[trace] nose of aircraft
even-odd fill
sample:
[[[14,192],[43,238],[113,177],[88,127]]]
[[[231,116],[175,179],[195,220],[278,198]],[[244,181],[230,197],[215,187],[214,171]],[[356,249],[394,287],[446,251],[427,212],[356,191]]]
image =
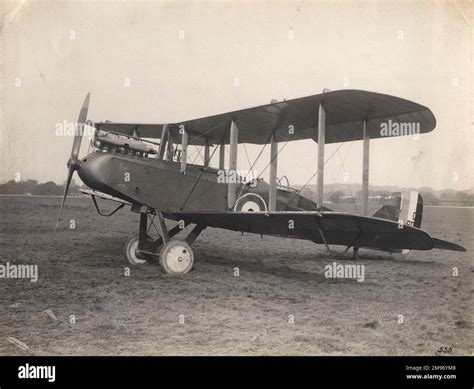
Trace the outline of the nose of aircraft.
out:
[[[104,191],[104,187],[107,180],[108,169],[110,160],[110,155],[106,153],[94,153],[90,154],[82,159],[78,168],[78,174],[82,181],[89,187],[96,190],[100,191]]]

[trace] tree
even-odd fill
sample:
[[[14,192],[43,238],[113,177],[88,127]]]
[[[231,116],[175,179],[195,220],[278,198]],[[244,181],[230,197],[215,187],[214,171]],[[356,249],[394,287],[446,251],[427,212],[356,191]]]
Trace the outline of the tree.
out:
[[[42,184],[40,184],[36,187],[35,192],[34,194],[48,196],[56,195],[60,195],[62,194],[62,190],[61,186],[60,186],[55,183],[51,181]]]
[[[434,194],[430,192],[420,192],[421,196],[422,196],[424,205],[437,205],[439,204],[439,200],[438,197]]]
[[[341,191],[334,191],[336,192],[332,192],[329,196],[329,200],[334,203],[339,203],[343,195],[343,192]]]

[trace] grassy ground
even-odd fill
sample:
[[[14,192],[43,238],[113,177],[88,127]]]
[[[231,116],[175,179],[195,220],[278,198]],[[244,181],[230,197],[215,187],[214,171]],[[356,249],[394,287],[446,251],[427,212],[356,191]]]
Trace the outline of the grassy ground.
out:
[[[11,355],[196,355],[437,355],[440,347],[451,347],[453,355],[471,355],[473,351],[472,266],[474,209],[425,208],[423,227],[436,237],[453,241],[465,246],[468,253],[442,251],[412,252],[406,257],[363,250],[359,264],[365,265],[365,281],[325,279],[324,267],[333,262],[352,263],[352,259],[327,254],[322,247],[309,242],[248,235],[221,230],[206,230],[194,244],[195,270],[184,276],[164,275],[156,263],[133,267],[129,276],[123,275],[128,265],[123,256],[123,247],[127,239],[138,230],[138,216],[125,210],[110,218],[97,216],[90,199],[69,199],[61,226],[55,235],[54,226],[60,199],[32,197],[0,197],[0,262],[38,264],[39,280],[35,284],[25,279],[0,279],[0,355]],[[27,344],[33,351],[24,351],[8,342],[6,337],[13,337]],[[56,323],[45,312],[47,308],[60,319]],[[68,229],[71,218],[77,223],[74,230]],[[459,276],[453,277],[453,267],[459,268]],[[239,268],[240,276],[234,276],[235,268]],[[403,314],[403,325],[398,322]]]

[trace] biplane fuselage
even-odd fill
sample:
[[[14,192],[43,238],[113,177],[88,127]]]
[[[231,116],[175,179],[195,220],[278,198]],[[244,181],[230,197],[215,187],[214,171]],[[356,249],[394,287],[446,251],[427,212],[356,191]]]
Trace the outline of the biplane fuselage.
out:
[[[368,215],[369,171],[369,144],[372,139],[394,136],[381,131],[389,123],[396,123],[403,127],[408,123],[415,123],[417,130],[416,136],[432,131],[436,125],[435,117],[427,107],[392,96],[357,90],[342,90],[320,94],[172,124],[91,123],[86,121],[89,101],[88,94],[79,115],[78,125],[91,124],[96,129],[92,145],[95,151],[80,160],[78,156],[83,133],[76,133],[68,166],[69,170],[56,228],[59,222],[74,170],[92,191],[83,191],[91,197],[100,215],[110,216],[126,205],[130,205],[132,211],[140,214],[139,233],[127,242],[125,252],[128,261],[135,265],[157,258],[166,273],[186,273],[192,269],[194,257],[191,245],[203,230],[209,227],[306,240],[325,245],[327,251],[333,252],[329,245],[346,246],[345,251],[353,247],[356,259],[359,247],[394,252],[437,249],[465,251],[462,246],[434,238],[421,229],[423,202],[421,196],[415,191],[396,197],[395,204],[386,204],[373,215]],[[334,212],[323,207],[325,144],[358,141],[363,141],[361,214]],[[313,202],[301,195],[301,191],[281,186],[277,174],[278,143],[312,138],[318,145],[317,182],[317,201]],[[252,181],[236,180],[238,145],[244,143],[270,145],[269,182],[253,177]],[[188,146],[204,146],[204,165],[188,163]],[[104,214],[98,207],[96,196],[120,204],[110,214]],[[211,167],[211,147],[219,151],[219,169]],[[180,221],[170,230],[165,222],[164,217]],[[170,239],[187,228],[185,239]],[[160,237],[154,239],[148,234],[152,225]],[[229,148],[227,169],[225,162],[226,144]],[[234,173],[226,176],[230,181],[222,180],[222,172]],[[158,144],[149,139],[160,139]]]
[[[185,174],[180,171],[181,167],[180,162],[162,160],[141,156],[110,151],[103,152],[99,150],[86,156],[81,160],[78,173],[82,181],[89,187],[95,190],[124,200],[134,204],[142,204],[161,211],[167,215],[175,212],[190,211],[221,212],[228,211],[227,183],[218,182],[219,169],[188,163]],[[317,204],[288,188],[283,189],[277,188],[276,211],[289,211],[300,210],[315,211]],[[245,193],[253,193],[259,195],[268,205],[268,184],[260,179],[255,182],[255,187],[245,184]]]

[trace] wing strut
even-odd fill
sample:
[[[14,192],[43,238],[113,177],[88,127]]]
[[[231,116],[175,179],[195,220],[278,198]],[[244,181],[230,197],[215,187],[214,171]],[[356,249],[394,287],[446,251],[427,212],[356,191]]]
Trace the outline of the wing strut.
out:
[[[278,146],[278,142],[276,142],[275,135],[272,135],[271,140],[271,153],[269,184],[270,185],[269,190],[269,212],[276,211],[276,192],[277,176]]]
[[[225,144],[223,141],[220,143],[219,150],[219,170],[224,170],[225,168]]]
[[[182,128],[182,144],[181,163],[181,167],[180,171],[184,174],[186,172],[187,156],[188,138],[188,134],[186,130]]]
[[[322,101],[319,105],[318,126],[318,155],[317,178],[317,204],[318,210],[322,210],[323,205],[324,185],[324,158],[325,140],[326,118],[326,112],[323,106]]]
[[[363,126],[363,155],[362,178],[362,216],[368,216],[368,205],[369,183],[369,154],[370,138],[368,134],[367,127],[367,123],[368,122],[364,121]]]
[[[229,164],[229,170],[230,174],[236,174],[237,166],[237,159],[238,137],[238,127],[234,121],[232,120],[230,128],[230,141]],[[228,207],[231,211],[235,203],[236,199],[237,183],[233,182],[228,182]]]
[[[163,125],[163,127],[160,142],[157,159],[161,161],[164,157],[165,151],[166,149],[169,136],[169,129],[167,125]]]
[[[204,153],[204,166],[207,167],[209,166],[210,162],[210,147],[209,142],[206,138]]]

